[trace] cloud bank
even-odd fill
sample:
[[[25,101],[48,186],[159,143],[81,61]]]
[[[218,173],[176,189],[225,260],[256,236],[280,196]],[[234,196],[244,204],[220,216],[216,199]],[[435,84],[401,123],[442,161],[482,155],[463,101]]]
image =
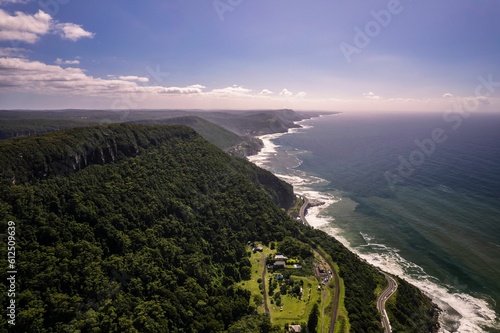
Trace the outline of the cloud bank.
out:
[[[58,35],[63,39],[72,41],[76,41],[82,38],[93,38],[95,34],[85,30],[79,25],[72,23],[61,23],[55,20],[48,14],[40,10],[35,14],[31,15],[18,11],[12,15],[0,8],[0,41],[17,41],[32,44],[38,41],[43,35],[54,34]]]

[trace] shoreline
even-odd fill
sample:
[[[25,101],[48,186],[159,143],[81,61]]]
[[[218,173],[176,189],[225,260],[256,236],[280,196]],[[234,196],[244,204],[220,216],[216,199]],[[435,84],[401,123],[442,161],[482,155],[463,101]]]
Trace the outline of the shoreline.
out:
[[[439,290],[435,290],[433,286],[427,286],[424,281],[418,281],[404,274],[398,273],[401,269],[399,267],[393,272],[382,267],[384,263],[377,261],[378,265],[373,262],[372,258],[367,258],[368,254],[364,255],[351,247],[349,241],[345,238],[339,235],[340,231],[333,226],[321,216],[320,212],[325,208],[343,199],[330,196],[322,192],[306,189],[302,189],[298,191],[297,186],[302,187],[307,187],[308,183],[303,180],[296,184],[297,180],[293,175],[286,174],[282,175],[266,167],[267,155],[276,156],[278,145],[271,141],[289,133],[294,133],[301,130],[309,128],[311,126],[302,126],[300,123],[318,117],[313,117],[296,122],[300,127],[296,128],[292,128],[287,132],[270,134],[257,137],[264,142],[264,147],[256,155],[248,156],[248,159],[260,167],[266,168],[278,177],[287,182],[292,184],[296,196],[308,197],[310,195],[315,198],[324,195],[321,205],[308,205],[304,212],[307,224],[314,228],[323,230],[330,236],[338,240],[351,252],[358,256],[367,263],[385,272],[405,280],[418,289],[430,299],[436,308],[434,315],[436,322],[439,326],[434,332],[441,332],[445,333],[458,332],[482,332],[482,330],[475,329],[469,326],[466,322],[462,322],[461,318],[470,319],[459,312],[460,317],[449,316],[448,307],[452,312],[457,305],[453,305],[448,302],[453,301],[449,296],[455,297],[456,295],[452,294],[443,286],[436,284]],[[474,327],[484,326],[491,327],[484,322],[482,323],[474,321]],[[462,294],[466,297],[473,297],[467,294]],[[387,264],[395,265],[388,262]]]

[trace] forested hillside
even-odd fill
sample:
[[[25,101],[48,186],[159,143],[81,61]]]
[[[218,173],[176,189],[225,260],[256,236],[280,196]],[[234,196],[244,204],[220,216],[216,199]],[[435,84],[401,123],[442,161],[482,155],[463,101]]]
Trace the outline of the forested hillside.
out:
[[[100,160],[66,176],[49,173],[41,180],[35,179],[29,184],[1,184],[0,220],[5,231],[8,219],[16,222],[18,233],[18,317],[16,327],[17,332],[70,331],[135,332],[162,332],[166,331],[205,332],[224,331],[253,310],[249,307],[249,294],[232,286],[250,273],[244,245],[251,239],[280,239],[295,228],[280,208],[272,204],[270,194],[254,186],[261,176],[249,177],[243,170],[267,174],[245,162],[232,158],[185,127],[116,125],[102,128],[89,128],[87,134],[81,136],[80,129],[38,137],[2,142],[2,151],[12,153],[2,156],[3,167],[18,164],[18,156],[10,145],[14,145],[32,165],[41,165],[43,158],[27,158],[43,146],[45,156],[61,156],[91,141],[89,153],[99,152],[102,145],[113,147],[116,159]],[[17,172],[9,169],[19,179],[26,179],[26,170]],[[111,141],[94,141],[101,132]],[[131,139],[129,146],[121,144],[121,137]],[[81,140],[80,145],[70,139],[76,137]],[[66,148],[59,146],[64,140]],[[4,289],[1,297],[7,297]]]
[[[8,220],[16,223],[16,302],[18,310],[14,332],[279,332],[284,328],[273,328],[268,318],[256,314],[250,303],[250,293],[238,287],[235,283],[249,278],[251,265],[245,249],[248,241],[279,241],[287,236],[296,237],[313,246],[320,246],[338,263],[346,288],[346,302],[352,332],[381,332],[380,319],[373,302],[376,284],[380,277],[379,273],[323,232],[308,228],[287,217],[285,211],[293,202],[293,188],[269,173],[244,160],[232,157],[208,142],[189,128],[181,126],[151,126],[124,124],[74,129],[38,136],[0,141],[0,229],[7,230]],[[397,305],[403,315],[423,304],[420,299],[409,308],[406,303],[416,289],[410,286]],[[419,317],[411,318],[406,327],[428,319],[427,312],[419,312]],[[6,284],[0,284],[1,303],[7,304]],[[1,316],[0,327],[5,329],[7,317]],[[2,265],[7,268],[6,257],[2,258]],[[2,242],[2,251],[6,252],[6,242]]]
[[[250,136],[240,136],[214,123],[208,121],[198,116],[182,116],[184,117],[179,117],[160,119],[147,119],[134,121],[134,123],[143,124],[170,124],[185,125],[192,128],[207,140],[222,149],[234,155],[242,157],[257,154],[263,146],[262,142],[260,139]]]

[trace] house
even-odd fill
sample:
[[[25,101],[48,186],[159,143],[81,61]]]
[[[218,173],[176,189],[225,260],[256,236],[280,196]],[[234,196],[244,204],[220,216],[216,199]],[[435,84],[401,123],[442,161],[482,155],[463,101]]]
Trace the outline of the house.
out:
[[[301,325],[289,325],[288,328],[288,332],[292,333],[296,333],[301,332]]]
[[[287,257],[283,255],[275,255],[274,260],[282,260],[284,261],[288,260],[288,257]]]
[[[283,261],[277,261],[273,264],[273,268],[274,270],[284,268],[286,267],[286,263]]]

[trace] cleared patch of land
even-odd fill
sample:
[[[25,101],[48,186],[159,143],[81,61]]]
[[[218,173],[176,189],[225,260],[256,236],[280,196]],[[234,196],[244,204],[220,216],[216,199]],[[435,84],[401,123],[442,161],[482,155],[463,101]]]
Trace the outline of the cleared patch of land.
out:
[[[250,261],[252,265],[251,280],[241,282],[241,286],[252,293],[251,301],[259,313],[265,313],[264,301],[266,301],[269,309],[269,314],[273,324],[283,327],[287,324],[306,324],[314,304],[317,303],[320,310],[320,315],[318,322],[317,332],[328,332],[332,314],[333,288],[333,281],[328,271],[339,268],[333,267],[314,251],[311,259],[304,261],[297,258],[287,260],[286,268],[273,269],[272,261],[278,250],[257,242],[248,247]],[[344,310],[338,313],[339,324],[336,328],[336,332],[348,332],[349,326],[343,303],[340,308]],[[288,262],[296,263],[302,268],[296,268]],[[266,257],[268,265],[263,279],[263,272],[266,267]],[[263,292],[265,284],[266,293],[265,298]]]

